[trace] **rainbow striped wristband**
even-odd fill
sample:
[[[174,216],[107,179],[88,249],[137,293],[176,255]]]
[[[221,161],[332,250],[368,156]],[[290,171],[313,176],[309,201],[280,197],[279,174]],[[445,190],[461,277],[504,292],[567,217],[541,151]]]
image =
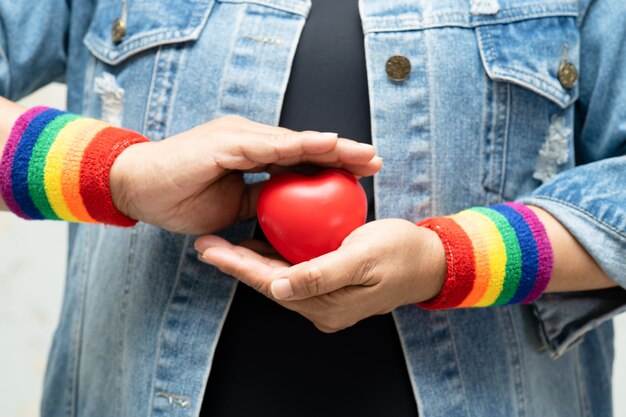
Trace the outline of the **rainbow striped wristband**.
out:
[[[9,209],[24,219],[50,219],[77,222],[102,223],[128,227],[137,223],[119,211],[113,203],[109,186],[109,173],[114,161],[129,145],[149,140],[136,132],[112,126],[100,121],[45,107],[33,107],[20,116],[14,125],[4,149],[0,163],[0,193]]]
[[[474,207],[446,217],[437,217],[424,220],[417,225],[429,228],[437,233],[444,246],[447,262],[447,274],[445,283],[437,298],[417,304],[426,309],[438,309],[472,307],[481,307],[521,303],[530,303],[537,299],[547,287],[553,268],[553,257],[552,248],[543,224],[529,208],[519,203],[506,203],[489,207]]]

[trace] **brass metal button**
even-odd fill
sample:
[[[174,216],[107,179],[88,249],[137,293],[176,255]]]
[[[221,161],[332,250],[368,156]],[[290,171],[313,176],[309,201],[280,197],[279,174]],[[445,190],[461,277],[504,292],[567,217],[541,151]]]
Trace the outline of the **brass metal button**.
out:
[[[126,26],[125,21],[119,18],[114,21],[111,29],[111,33],[112,39],[115,44],[119,44],[122,40],[126,33]]]
[[[574,64],[565,61],[560,64],[558,71],[558,78],[561,84],[565,88],[571,88],[575,86],[577,82],[579,77],[578,72]]]
[[[398,55],[394,55],[387,60],[386,65],[386,71],[390,79],[394,81],[399,82],[406,80],[408,78],[411,71],[411,65],[409,60],[404,56]]]

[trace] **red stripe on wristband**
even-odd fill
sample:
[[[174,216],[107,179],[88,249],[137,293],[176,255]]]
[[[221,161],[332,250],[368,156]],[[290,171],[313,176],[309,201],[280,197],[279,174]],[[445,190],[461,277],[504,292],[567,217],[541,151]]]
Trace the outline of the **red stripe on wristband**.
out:
[[[92,218],[99,222],[126,227],[134,226],[138,222],[128,217],[117,209],[112,200],[109,183],[110,171],[115,159],[128,147],[134,144],[148,141],[148,139],[132,131],[114,127],[108,127],[98,132],[86,149],[80,168],[80,191],[84,204]]]
[[[418,226],[426,227],[436,232],[442,241],[444,246],[447,262],[447,276],[443,287],[439,295],[433,299],[418,304],[421,308],[430,309],[442,309],[455,307],[462,303],[473,288],[475,277],[475,264],[473,244],[463,229],[451,219],[443,217],[424,219]]]

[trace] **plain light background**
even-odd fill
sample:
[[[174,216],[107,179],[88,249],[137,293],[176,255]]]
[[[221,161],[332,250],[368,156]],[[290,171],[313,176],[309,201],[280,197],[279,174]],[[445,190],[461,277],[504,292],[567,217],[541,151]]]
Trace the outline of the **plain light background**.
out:
[[[47,353],[53,332],[60,313],[67,248],[67,225],[61,222],[45,221],[30,222],[24,221],[9,213],[0,213],[0,404],[2,417],[34,417],[39,415],[39,403]],[[626,365],[626,314],[616,319],[616,354],[614,384],[613,388],[615,417],[626,417]],[[41,90],[21,102],[26,106],[43,105],[59,108],[65,108],[65,86],[54,84]]]

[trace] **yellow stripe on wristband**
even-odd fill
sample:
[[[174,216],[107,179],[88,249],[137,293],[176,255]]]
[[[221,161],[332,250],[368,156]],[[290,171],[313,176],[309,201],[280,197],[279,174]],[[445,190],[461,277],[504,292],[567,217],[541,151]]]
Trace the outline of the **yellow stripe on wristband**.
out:
[[[95,126],[92,120],[80,118],[74,121],[65,126],[59,133],[46,158],[46,163],[44,171],[44,181],[46,194],[52,208],[59,217],[64,220],[78,222],[79,220],[71,211],[63,197],[62,170],[64,160],[72,144],[72,139],[78,136],[84,137],[83,132]]]
[[[90,143],[91,139],[100,131],[109,125],[96,119],[87,119],[92,124],[70,141],[63,162],[61,178],[63,197],[70,211],[80,222],[97,223],[91,216],[86,208],[80,193],[80,169],[82,160],[85,150]]]
[[[493,221],[487,217],[479,213],[467,210],[466,215],[482,229],[482,234],[489,251],[489,262],[491,274],[491,279],[486,290],[477,303],[473,304],[477,307],[486,306],[493,304],[500,294],[503,287],[506,274],[506,252],[504,242],[497,227]]]

